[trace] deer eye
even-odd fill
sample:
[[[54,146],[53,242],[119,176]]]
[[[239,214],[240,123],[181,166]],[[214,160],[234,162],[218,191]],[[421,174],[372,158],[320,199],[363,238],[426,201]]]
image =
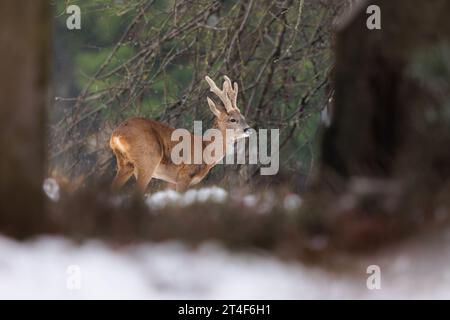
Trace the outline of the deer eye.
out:
[[[233,118],[229,120],[231,121],[229,122],[233,122],[233,123],[237,121],[237,120]]]

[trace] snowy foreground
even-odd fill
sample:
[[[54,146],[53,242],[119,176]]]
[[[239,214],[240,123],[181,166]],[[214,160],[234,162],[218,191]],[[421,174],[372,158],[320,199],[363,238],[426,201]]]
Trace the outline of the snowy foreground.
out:
[[[179,242],[140,245],[115,250],[99,242],[88,242],[78,246],[63,238],[42,238],[27,242],[19,242],[0,236],[0,299],[24,298],[47,299],[53,298],[60,299],[377,299],[381,298],[390,299],[404,298],[409,299],[450,298],[450,232],[421,236],[365,257],[339,257],[335,264],[349,266],[333,272],[321,267],[310,267],[298,262],[285,262],[261,252],[233,253],[216,244],[208,243],[193,251]],[[211,201],[215,202],[240,201],[246,206],[251,206],[261,213],[270,212],[275,199],[267,195],[262,199],[250,194],[236,200],[223,189],[215,187],[188,191],[182,194],[167,190],[147,196],[145,201],[151,210],[169,206],[183,206],[198,202]],[[59,201],[59,185],[52,179],[46,179],[43,190],[52,201]],[[301,206],[301,198],[296,195],[288,195],[282,200],[286,210],[292,210]],[[380,289],[368,289],[367,281],[373,274],[374,270],[380,270]]]
[[[450,298],[450,271],[448,267],[450,252],[440,248],[448,248],[449,236],[434,236],[424,241],[416,240],[372,257],[352,259],[352,272],[333,273],[318,267],[307,267],[299,263],[287,263],[261,253],[234,254],[214,244],[206,244],[193,251],[179,243],[149,244],[115,250],[98,242],[90,242],[80,246],[75,245],[62,238],[41,238],[31,242],[20,243],[0,236],[0,299],[22,298],[57,299],[231,299],[326,299],[341,298],[345,299],[410,298]],[[381,270],[381,290],[367,290],[367,265],[378,264]],[[440,246],[445,238],[447,246]]]

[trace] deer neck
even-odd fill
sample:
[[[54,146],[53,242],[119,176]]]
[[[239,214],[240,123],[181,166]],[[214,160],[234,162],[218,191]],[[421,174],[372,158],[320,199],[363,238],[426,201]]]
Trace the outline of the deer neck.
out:
[[[222,143],[220,148],[215,149],[217,152],[214,153],[213,160],[213,164],[208,165],[211,167],[215,166],[218,162],[224,158],[227,154],[233,150],[233,141],[227,141],[226,136],[226,129],[222,126],[219,123],[217,119],[216,119],[213,124],[212,129],[215,129],[220,131],[222,138]],[[212,141],[207,141],[203,144],[205,148],[212,143],[215,143]]]

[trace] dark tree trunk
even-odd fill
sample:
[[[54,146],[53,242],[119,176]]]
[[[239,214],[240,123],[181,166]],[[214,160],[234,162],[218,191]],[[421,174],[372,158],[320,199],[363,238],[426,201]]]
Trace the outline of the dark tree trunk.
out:
[[[0,3],[0,42],[2,46],[0,60],[0,122],[1,133],[0,138],[0,231],[4,233],[20,237],[31,234],[41,221],[44,214],[44,203],[42,190],[45,162],[45,122],[46,116],[45,109],[47,94],[49,27],[49,12],[46,0],[30,0],[26,1],[4,0]]]
[[[450,25],[450,2],[445,0],[421,1],[399,0],[370,1],[381,8],[381,30],[369,30],[366,26],[366,10],[367,4],[338,32],[336,40],[335,99],[334,118],[332,124],[325,132],[322,148],[321,168],[318,180],[325,181],[337,190],[352,176],[361,176],[383,178],[405,175],[417,176],[421,172],[434,173],[442,178],[450,177],[450,170],[436,171],[434,165],[437,158],[450,168],[449,137],[450,121],[444,122],[429,123],[425,114],[432,109],[443,114],[448,107],[450,74],[440,74],[432,64],[449,65]],[[438,78],[447,79],[436,85]],[[426,56],[430,52],[436,52],[435,56]]]

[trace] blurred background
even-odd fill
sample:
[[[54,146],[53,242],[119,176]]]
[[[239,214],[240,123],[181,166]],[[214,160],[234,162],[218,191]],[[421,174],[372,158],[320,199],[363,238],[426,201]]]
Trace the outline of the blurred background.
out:
[[[241,88],[237,103],[254,128],[281,129],[281,174],[261,181],[258,166],[221,166],[209,174],[206,182],[227,187],[291,183],[297,192],[303,189],[317,154],[317,139],[321,120],[320,115],[332,93],[330,87],[333,60],[332,53],[332,28],[349,1],[203,1],[82,1],[74,2],[82,8],[82,30],[68,30],[66,25],[68,1],[57,1],[52,4],[53,13],[51,99],[49,112],[50,136],[50,169],[67,178],[73,177],[82,184],[93,179],[112,180],[115,166],[109,147],[109,138],[114,127],[131,116],[142,116],[165,122],[174,127],[193,129],[193,120],[202,120],[205,127],[212,124],[213,116],[205,102],[209,88],[203,76],[208,75],[219,82],[225,74],[238,83]]]
[[[449,1],[410,1],[319,0],[254,0],[246,1],[134,0],[22,1],[5,0],[0,6],[1,75],[0,142],[0,298],[146,298],[305,299],[322,298],[448,298],[450,294],[449,252],[450,164],[450,44]],[[260,165],[217,165],[199,185],[181,194],[153,179],[144,198],[133,196],[134,181],[130,181],[120,194],[110,194],[109,187],[117,167],[108,142],[113,129],[128,117],[142,116],[192,131],[194,119],[209,125],[214,120],[205,100],[209,89],[203,78],[208,75],[218,82],[225,74],[239,84],[238,106],[253,128],[280,129],[280,172],[273,176],[261,176]],[[80,7],[80,29],[70,27],[74,12],[72,5]],[[380,27],[370,27],[377,18]]]

